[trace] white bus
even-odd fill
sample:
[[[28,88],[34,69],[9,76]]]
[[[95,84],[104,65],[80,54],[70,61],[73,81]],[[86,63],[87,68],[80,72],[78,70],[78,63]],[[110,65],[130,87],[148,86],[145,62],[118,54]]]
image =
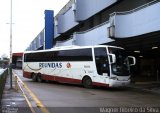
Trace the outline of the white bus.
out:
[[[117,87],[121,86],[125,86],[129,84],[130,82],[130,67],[131,65],[135,65],[135,58],[130,56],[126,56],[124,49],[119,47],[103,45],[99,45],[95,46],[87,46],[79,47],[81,46],[61,47],[56,47],[48,50],[32,51],[26,51],[23,56],[23,76],[27,78],[31,78],[34,81],[42,82],[43,80],[52,81],[57,81],[63,83],[81,84],[85,87],[87,88],[91,88],[93,86]],[[130,64],[129,62],[129,58],[131,62]]]

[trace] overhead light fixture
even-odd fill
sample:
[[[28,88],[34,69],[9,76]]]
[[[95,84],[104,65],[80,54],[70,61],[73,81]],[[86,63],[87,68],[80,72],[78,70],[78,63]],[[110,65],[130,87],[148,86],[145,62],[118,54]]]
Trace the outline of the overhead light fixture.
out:
[[[156,46],[154,47],[151,48],[153,49],[157,49],[159,47]]]
[[[143,56],[138,56],[141,58],[143,58]]]
[[[138,50],[133,51],[136,53],[140,53],[140,51]]]

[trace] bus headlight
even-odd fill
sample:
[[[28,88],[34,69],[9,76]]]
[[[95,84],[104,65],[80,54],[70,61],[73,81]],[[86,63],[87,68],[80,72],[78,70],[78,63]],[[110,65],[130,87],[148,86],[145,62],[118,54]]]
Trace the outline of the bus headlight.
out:
[[[118,80],[117,77],[110,77],[110,79],[117,80]]]

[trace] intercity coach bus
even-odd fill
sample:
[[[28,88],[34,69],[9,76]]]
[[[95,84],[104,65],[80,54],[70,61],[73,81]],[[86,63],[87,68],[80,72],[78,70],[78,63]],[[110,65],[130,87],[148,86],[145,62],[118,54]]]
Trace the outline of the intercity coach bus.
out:
[[[42,82],[43,81],[56,81],[62,83],[81,84],[85,87],[87,88],[91,88],[93,86],[117,87],[121,86],[125,86],[129,84],[130,82],[130,66],[135,65],[135,58],[131,56],[127,56],[124,49],[119,47],[113,46],[102,45],[99,45],[95,46],[75,46],[57,47],[47,50],[32,51],[28,51],[24,52],[23,59],[23,77],[30,78],[34,81]]]

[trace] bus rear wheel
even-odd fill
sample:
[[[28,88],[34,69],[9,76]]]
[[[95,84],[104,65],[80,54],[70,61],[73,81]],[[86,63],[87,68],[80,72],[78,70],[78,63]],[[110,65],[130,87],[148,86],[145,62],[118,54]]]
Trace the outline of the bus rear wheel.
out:
[[[37,74],[37,81],[39,82],[43,82],[42,75],[41,74]]]
[[[37,82],[37,76],[34,72],[32,75],[32,80],[33,82]]]
[[[83,86],[86,88],[92,88],[93,86],[92,85],[92,81],[89,77],[85,77],[83,80]]]

